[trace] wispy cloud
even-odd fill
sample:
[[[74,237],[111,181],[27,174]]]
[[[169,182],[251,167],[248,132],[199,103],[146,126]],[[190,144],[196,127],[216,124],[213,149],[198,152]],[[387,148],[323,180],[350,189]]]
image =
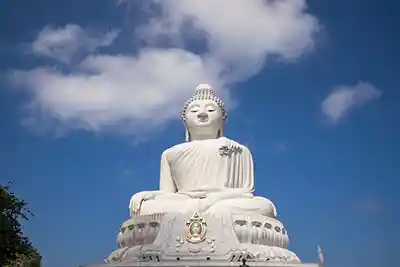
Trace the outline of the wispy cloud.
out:
[[[251,1],[245,0],[226,1],[196,0],[187,1],[173,0],[168,1],[152,0],[151,3],[162,11],[151,16],[147,23],[136,26],[136,37],[149,44],[134,55],[89,55],[73,73],[65,74],[53,68],[41,67],[31,70],[15,70],[10,77],[14,85],[28,88],[34,96],[30,105],[31,116],[41,115],[64,125],[68,128],[82,128],[94,131],[116,129],[125,133],[134,134],[163,123],[178,116],[182,103],[198,83],[210,83],[223,94],[229,98],[228,89],[233,83],[246,80],[260,71],[270,56],[276,56],[289,61],[295,60],[314,46],[314,37],[319,28],[318,20],[307,12],[306,0],[287,0],[273,1],[255,0]],[[36,42],[35,49],[36,53],[55,58],[64,62],[68,61],[77,49],[92,50],[99,46],[112,43],[113,38],[88,36],[80,27],[70,25],[59,31],[52,29],[45,29]],[[202,52],[192,52],[186,44],[187,38],[196,38],[205,40],[206,46]],[[170,40],[173,46],[169,48],[159,48],[159,39]],[[41,35],[53,37],[46,43]]]
[[[284,153],[288,150],[288,146],[287,142],[283,141],[278,141],[280,142],[275,143],[275,149],[277,153]]]
[[[38,35],[36,39],[32,44],[31,52],[37,55],[48,57],[65,63],[69,63],[74,54],[80,51],[94,52],[97,48],[102,47],[110,46],[119,35],[119,30],[113,30],[103,33],[81,28],[79,25],[69,24],[63,27],[56,28],[49,26],[45,27]]]
[[[375,200],[369,199],[365,199],[367,200],[362,200],[356,201],[352,204],[352,208],[357,211],[360,212],[370,214],[379,214],[385,211],[383,204],[382,206],[382,204]]]
[[[132,178],[135,174],[135,172],[133,168],[126,168],[122,170],[121,175],[124,178]]]
[[[381,97],[382,92],[369,83],[364,82],[360,82],[353,86],[339,86],[333,89],[333,91],[322,101],[321,105],[321,109],[324,115],[333,123],[337,123],[352,111],[354,108],[362,106],[372,101],[377,99]]]

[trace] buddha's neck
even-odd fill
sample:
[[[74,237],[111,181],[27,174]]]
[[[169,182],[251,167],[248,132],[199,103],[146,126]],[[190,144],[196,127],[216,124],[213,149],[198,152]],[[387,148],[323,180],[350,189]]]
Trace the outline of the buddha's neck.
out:
[[[192,141],[201,140],[217,139],[218,138],[218,134],[213,135],[207,134],[191,134],[190,136]]]

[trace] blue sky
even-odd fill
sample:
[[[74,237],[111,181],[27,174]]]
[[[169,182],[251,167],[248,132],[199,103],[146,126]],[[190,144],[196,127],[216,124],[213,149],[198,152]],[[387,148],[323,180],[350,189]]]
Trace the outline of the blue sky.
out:
[[[316,246],[321,244],[329,266],[388,266],[395,258],[395,243],[400,236],[397,227],[400,221],[399,199],[400,157],[400,121],[398,69],[400,38],[398,33],[400,3],[393,1],[308,1],[308,10],[298,1],[283,1],[282,8],[260,6],[261,2],[227,4],[221,0],[212,5],[199,2],[168,1],[161,5],[145,6],[140,2],[94,1],[39,0],[34,2],[4,1],[0,3],[0,69],[1,73],[0,106],[0,182],[13,181],[13,190],[29,203],[36,216],[25,225],[25,231],[44,256],[45,266],[64,267],[100,261],[116,248],[116,234],[121,223],[129,217],[128,201],[135,192],[158,188],[160,152],[184,140],[184,130],[179,118],[179,109],[198,83],[210,83],[224,96],[230,108],[226,132],[227,136],[247,145],[253,153],[255,163],[256,193],[269,198],[277,205],[279,217],[289,231],[291,247],[303,261],[317,261]],[[197,18],[188,22],[182,18]]]

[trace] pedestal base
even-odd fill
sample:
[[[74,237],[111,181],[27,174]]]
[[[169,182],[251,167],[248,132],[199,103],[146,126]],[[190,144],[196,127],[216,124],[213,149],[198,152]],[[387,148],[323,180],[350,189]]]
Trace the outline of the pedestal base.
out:
[[[203,261],[175,261],[167,262],[147,263],[149,262],[143,263],[133,263],[129,264],[125,263],[115,264],[86,265],[79,267],[135,267],[144,266],[148,267],[152,266],[159,267],[157,266],[164,267],[176,267],[180,266],[189,267],[207,267],[205,266],[212,267],[234,267],[232,266],[238,267],[242,266],[243,267],[278,267],[322,267],[316,263],[301,263],[295,264],[279,263],[257,262],[246,262],[244,266],[243,263],[237,262],[229,262]]]
[[[124,224],[118,238],[119,248],[108,257],[106,264],[96,265],[90,265],[86,267],[159,266],[241,266],[244,258],[247,266],[317,267],[322,265],[314,264],[302,264],[300,260],[295,253],[287,249],[287,242],[278,235],[269,236],[275,241],[270,245],[262,244],[263,229],[259,227],[260,224],[250,218],[242,218],[242,222],[250,220],[249,226],[251,231],[247,232],[247,228],[238,228],[236,215],[228,214],[218,216],[211,214],[193,214],[169,213],[171,214],[155,215],[147,218],[137,218],[130,220]],[[282,235],[282,226],[276,221],[263,223],[268,226],[274,225],[278,234]]]

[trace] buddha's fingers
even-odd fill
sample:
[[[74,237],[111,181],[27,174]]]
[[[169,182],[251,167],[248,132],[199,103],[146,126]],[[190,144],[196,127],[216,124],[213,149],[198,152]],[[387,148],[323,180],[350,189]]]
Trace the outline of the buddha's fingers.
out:
[[[139,215],[140,209],[141,204],[142,200],[138,201],[136,201],[134,205],[134,211],[135,215]]]

